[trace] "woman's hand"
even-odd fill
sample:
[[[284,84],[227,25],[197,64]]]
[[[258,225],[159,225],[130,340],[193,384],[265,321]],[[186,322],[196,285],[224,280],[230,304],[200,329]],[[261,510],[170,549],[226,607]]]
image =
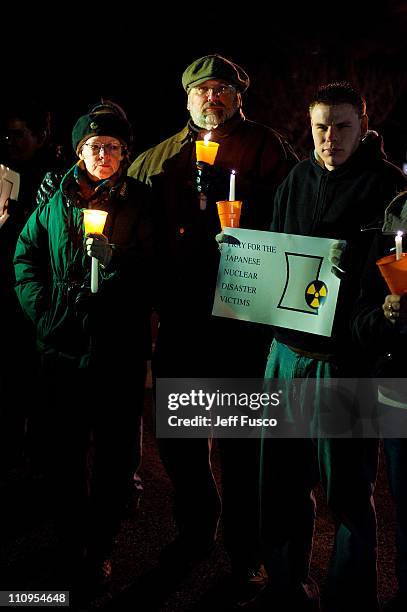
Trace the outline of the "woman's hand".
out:
[[[112,257],[112,246],[108,242],[107,237],[102,234],[91,233],[93,234],[87,234],[86,245],[87,253],[90,257],[94,257],[99,260],[100,264],[105,267],[109,264]]]

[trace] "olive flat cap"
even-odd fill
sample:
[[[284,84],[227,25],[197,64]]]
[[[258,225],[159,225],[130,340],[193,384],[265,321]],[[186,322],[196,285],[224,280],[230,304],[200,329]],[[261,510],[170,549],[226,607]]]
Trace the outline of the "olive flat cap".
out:
[[[249,76],[241,67],[227,59],[217,54],[213,54],[202,57],[196,60],[187,67],[182,76],[182,82],[183,88],[188,92],[190,88],[195,87],[208,80],[213,79],[218,79],[226,82],[236,87],[240,92],[244,92],[249,87],[250,81]]]

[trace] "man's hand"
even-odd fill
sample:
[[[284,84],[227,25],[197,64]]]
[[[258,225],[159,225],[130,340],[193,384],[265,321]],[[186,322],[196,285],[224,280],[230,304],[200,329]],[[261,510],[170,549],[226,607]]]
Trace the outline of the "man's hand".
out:
[[[215,197],[218,199],[227,199],[228,195],[229,184],[230,176],[228,172],[214,165],[199,161],[196,164],[196,174],[195,178],[196,188],[198,192],[210,197]]]
[[[332,264],[331,272],[340,278],[347,272],[344,269],[344,262],[345,254],[347,247],[347,241],[343,240],[338,240],[331,245],[328,257],[329,262]]]
[[[215,236],[215,240],[217,241],[219,251],[223,250],[222,249],[222,245],[225,244],[229,244],[240,245],[240,240],[221,231],[220,233]]]
[[[113,252],[111,245],[109,244],[106,236],[102,234],[94,234],[87,234],[86,245],[87,253],[90,257],[94,257],[99,260],[100,264],[104,267],[108,266],[111,260]]]
[[[394,324],[399,317],[400,305],[400,296],[395,294],[391,294],[386,296],[385,301],[382,306],[385,318],[393,324]]]

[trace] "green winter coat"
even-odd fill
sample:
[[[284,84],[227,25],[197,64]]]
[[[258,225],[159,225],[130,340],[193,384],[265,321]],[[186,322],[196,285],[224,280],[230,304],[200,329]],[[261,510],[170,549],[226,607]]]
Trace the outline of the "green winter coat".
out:
[[[24,312],[36,327],[37,345],[40,352],[69,361],[75,367],[85,367],[100,357],[102,353],[120,361],[124,351],[146,355],[150,345],[149,332],[150,293],[149,288],[150,269],[152,258],[152,227],[150,217],[148,188],[128,176],[111,187],[102,207],[109,212],[104,233],[114,245],[113,258],[105,270],[100,267],[99,293],[95,294],[89,292],[91,258],[86,253],[81,200],[70,196],[66,185],[72,180],[71,171],[64,178],[59,189],[49,202],[39,206],[29,218],[18,239],[14,260],[17,295]]]

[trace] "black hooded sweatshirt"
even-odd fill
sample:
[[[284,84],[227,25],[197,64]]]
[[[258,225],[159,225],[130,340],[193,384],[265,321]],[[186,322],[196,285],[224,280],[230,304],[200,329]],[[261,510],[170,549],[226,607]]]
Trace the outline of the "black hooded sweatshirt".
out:
[[[373,232],[360,230],[376,224],[377,219],[383,218],[385,206],[400,191],[405,188],[406,180],[400,169],[386,160],[382,145],[382,140],[376,132],[368,132],[357,149],[347,161],[336,169],[329,171],[319,165],[313,151],[308,159],[297,164],[280,186],[276,194],[273,220],[270,229],[272,231],[309,236],[341,239],[347,241],[346,258],[343,265],[346,272],[341,284],[331,338],[279,327],[274,327],[275,339],[289,346],[311,352],[333,355],[333,360],[340,365],[350,362],[350,313],[359,294],[360,274],[370,248]]]

